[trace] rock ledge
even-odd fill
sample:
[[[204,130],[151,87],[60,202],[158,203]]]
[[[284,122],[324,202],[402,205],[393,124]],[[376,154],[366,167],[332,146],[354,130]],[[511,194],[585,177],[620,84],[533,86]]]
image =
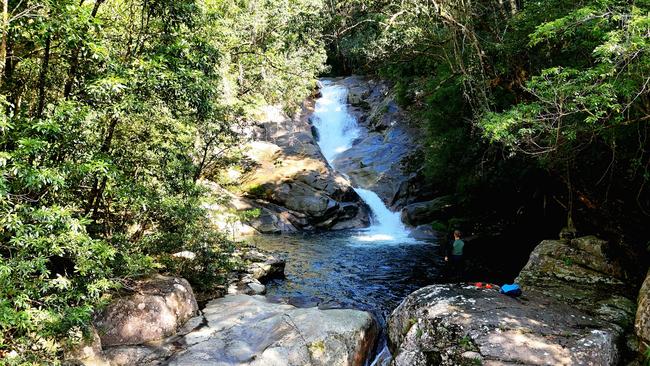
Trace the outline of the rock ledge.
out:
[[[610,324],[591,317],[574,308],[559,304],[536,292],[527,292],[522,299],[514,299],[498,293],[495,289],[479,289],[472,285],[453,284],[429,286],[414,292],[395,310],[389,320],[389,341],[395,357],[394,366],[441,365],[476,365],[478,361],[485,365],[612,365],[617,361],[618,353],[616,346],[617,332]]]

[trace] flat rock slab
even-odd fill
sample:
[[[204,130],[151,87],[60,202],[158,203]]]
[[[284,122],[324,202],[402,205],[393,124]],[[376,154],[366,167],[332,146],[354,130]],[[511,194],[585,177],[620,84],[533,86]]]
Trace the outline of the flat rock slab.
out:
[[[619,336],[618,331],[612,324],[591,317],[576,309],[559,303],[539,293],[527,292],[519,300],[500,294],[494,289],[479,289],[472,285],[451,284],[429,286],[412,293],[392,314],[389,320],[389,338],[395,357],[394,366],[439,365],[473,365],[480,362],[484,365],[615,365],[618,359],[617,340]]]
[[[186,344],[185,349],[168,360],[170,365],[210,365],[219,366],[234,365],[295,366],[320,365],[363,365],[367,356],[374,346],[378,333],[377,323],[369,313],[363,311],[342,309],[322,310],[315,308],[298,308],[285,304],[270,303],[263,296],[231,295],[210,302],[203,311],[207,324],[185,336],[181,341]]]

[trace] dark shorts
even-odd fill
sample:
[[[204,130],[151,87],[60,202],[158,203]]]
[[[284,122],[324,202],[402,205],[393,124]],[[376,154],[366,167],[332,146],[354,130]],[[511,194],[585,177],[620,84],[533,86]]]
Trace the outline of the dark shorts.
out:
[[[452,255],[451,258],[451,272],[453,277],[456,281],[460,280],[463,276],[464,272],[464,263],[463,256],[461,255]]]

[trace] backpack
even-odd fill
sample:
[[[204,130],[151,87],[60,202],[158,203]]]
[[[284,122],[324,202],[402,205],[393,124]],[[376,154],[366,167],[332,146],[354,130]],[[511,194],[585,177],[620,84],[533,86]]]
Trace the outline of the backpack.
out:
[[[500,293],[513,297],[517,297],[521,295],[522,293],[521,287],[518,284],[515,283],[511,284],[504,284],[501,288]]]

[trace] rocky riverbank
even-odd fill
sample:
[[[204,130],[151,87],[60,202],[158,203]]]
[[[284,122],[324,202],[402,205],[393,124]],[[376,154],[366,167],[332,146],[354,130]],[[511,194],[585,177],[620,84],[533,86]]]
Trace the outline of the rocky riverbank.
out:
[[[372,315],[364,311],[341,309],[300,308],[280,302],[272,302],[259,295],[265,292],[264,282],[284,275],[284,261],[253,249],[234,254],[249,264],[229,276],[226,296],[210,301],[200,310],[190,285],[183,279],[158,275],[138,282],[127,292],[116,298],[96,317],[90,339],[66,353],[68,364],[111,366],[162,365],[321,365],[362,366],[375,345],[379,332],[378,325]]]
[[[317,308],[299,308],[286,304],[272,303],[260,296],[238,295],[230,295],[223,298],[211,301],[202,312],[204,319],[203,325],[182,337],[179,341],[185,345],[183,350],[172,356],[168,365],[226,365],[307,366],[312,365],[333,366],[338,365],[363,366],[368,354],[374,346],[378,332],[377,325],[371,314],[362,311],[341,309],[321,310]]]
[[[609,243],[594,237],[584,237],[571,240],[548,240],[540,243],[531,255],[528,263],[517,279],[524,289],[524,296],[516,299],[498,293],[498,287],[487,289],[470,284],[436,285],[426,287],[411,294],[391,315],[388,329],[391,347],[394,353],[393,365],[473,365],[479,363],[486,365],[520,364],[531,365],[615,365],[638,350],[638,343],[631,330],[635,320],[636,289],[622,267],[611,258]],[[647,325],[643,320],[647,315],[637,315],[637,334],[641,334]],[[640,304],[648,297],[642,288]]]

